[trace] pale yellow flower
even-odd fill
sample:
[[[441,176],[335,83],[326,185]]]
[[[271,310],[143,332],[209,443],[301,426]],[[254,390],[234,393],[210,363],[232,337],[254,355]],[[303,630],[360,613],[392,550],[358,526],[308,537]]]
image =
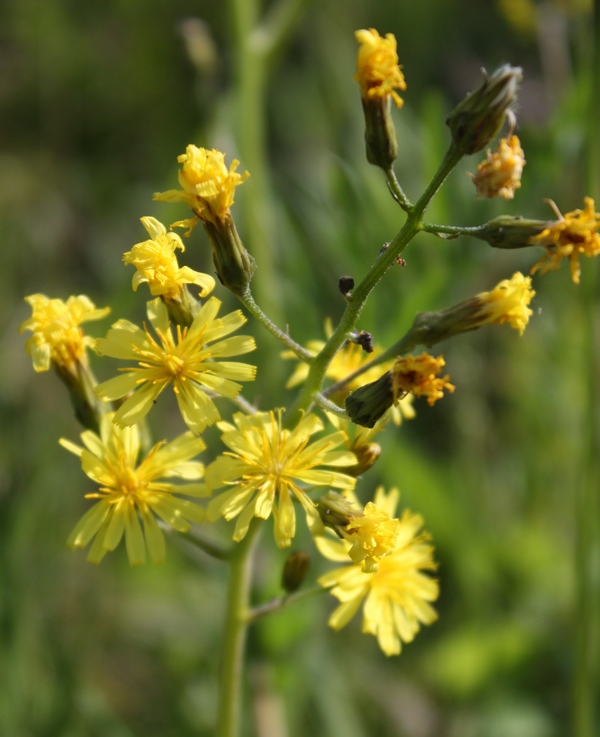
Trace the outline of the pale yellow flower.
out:
[[[536,292],[531,288],[531,278],[517,271],[510,280],[503,280],[491,291],[478,294],[474,299],[480,304],[476,314],[476,327],[488,324],[502,324],[507,322],[522,335],[533,311],[528,307]]]
[[[357,60],[357,69],[354,79],[359,83],[362,97],[366,100],[391,96],[398,108],[403,105],[403,101],[395,90],[406,90],[406,84],[404,76],[398,63],[397,43],[393,34],[389,33],[384,37],[380,36],[377,30],[372,28],[368,30],[362,29],[355,32],[355,37],[360,45]]]
[[[434,405],[437,400],[442,398],[444,389],[452,393],[456,388],[448,382],[449,374],[442,378],[436,378],[446,364],[442,356],[435,358],[424,352],[419,356],[409,355],[401,358],[396,361],[391,371],[392,388],[395,400],[409,391],[417,397],[425,396],[430,406]]]
[[[551,202],[559,220],[550,224],[538,235],[531,237],[529,241],[530,245],[538,245],[546,248],[546,253],[533,267],[530,273],[534,275],[538,270],[542,274],[558,269],[562,259],[567,258],[570,264],[572,282],[579,285],[581,269],[579,261],[580,255],[588,257],[594,257],[600,254],[600,213],[595,213],[594,202],[592,198],[586,197],[584,210],[575,210],[563,216]]]
[[[95,346],[98,353],[115,358],[139,362],[139,367],[122,369],[125,373],[101,384],[96,389],[98,395],[107,402],[118,399],[135,390],[115,414],[114,422],[121,426],[133,425],[141,420],[149,411],[163,389],[172,383],[184,421],[197,434],[220,419],[219,411],[206,393],[207,389],[229,398],[235,398],[242,387],[234,381],[254,381],[256,370],[254,366],[220,359],[247,353],[255,349],[254,339],[249,336],[236,336],[221,340],[244,324],[247,320],[239,310],[217,319],[221,302],[212,296],[202,307],[189,328],[177,327],[176,341],[173,336],[166,307],[159,299],[148,302],[148,318],[160,342],[154,339],[145,324],[143,330],[126,320],[120,320],[113,325],[106,338],[97,340]]]
[[[422,518],[406,510],[399,521],[400,531],[393,551],[379,561],[378,571],[371,573],[364,572],[360,563],[336,569],[320,577],[317,582],[324,587],[331,588],[331,592],[341,603],[329,618],[329,625],[338,631],[349,622],[364,601],[362,632],[375,635],[382,650],[387,656],[400,654],[402,642],[411,642],[422,624],[431,624],[438,616],[430,604],[439,596],[439,585],[426,572],[435,570],[436,565],[433,559],[433,550],[427,534],[418,532],[423,523]],[[350,543],[346,541],[334,541],[322,537],[314,539],[322,555],[331,560],[347,563]],[[392,492],[388,498],[380,488],[374,500],[375,506],[390,516],[394,514],[397,496]]]
[[[19,333],[28,330],[34,334],[26,341],[25,347],[32,359],[34,370],[40,372],[49,370],[52,361],[58,367],[73,371],[75,366],[79,362],[87,363],[86,348],[94,345],[94,339],[84,335],[81,324],[103,318],[110,312],[110,308],[97,309],[86,295],[72,296],[65,302],[59,299],[51,299],[42,294],[34,294],[24,298],[32,308],[32,316],[20,324]]]
[[[183,202],[196,214],[194,218],[176,223],[171,226],[192,227],[200,220],[216,224],[224,222],[234,201],[235,188],[244,182],[249,176],[248,172],[240,174],[235,171],[240,162],[234,159],[228,169],[225,163],[225,154],[215,149],[209,150],[189,144],[186,149],[186,153],[179,156],[177,161],[183,165],[179,173],[179,180],[182,190],[172,190],[154,195],[154,199],[165,202]]]
[[[222,441],[232,451],[219,457],[206,470],[206,484],[212,491],[228,485],[234,487],[211,500],[208,509],[208,519],[213,522],[221,516],[229,520],[239,515],[233,537],[237,542],[243,538],[253,517],[268,518],[273,511],[275,541],[280,548],[288,547],[295,534],[296,518],[292,497],[296,498],[304,509],[310,527],[318,517],[314,503],[301,485],[326,486],[346,490],[354,488],[355,479],[343,473],[315,468],[319,466],[342,467],[356,465],[356,458],[352,452],[332,450],[345,442],[345,433],[337,432],[310,444],[309,437],[323,429],[323,424],[315,415],[307,414],[293,430],[282,429],[280,413],[264,412],[249,416],[238,413],[233,417],[235,425],[220,422],[219,427],[223,430]]]
[[[477,196],[481,198],[501,197],[506,200],[514,199],[515,190],[521,187],[521,179],[523,168],[526,163],[519,139],[516,135],[512,135],[510,139],[504,138],[500,140],[497,148],[493,153],[488,149],[486,160],[480,163],[477,168],[477,172],[472,178],[477,190]]]
[[[185,249],[180,237],[175,233],[167,232],[165,226],[153,217],[142,217],[141,222],[151,238],[135,245],[123,255],[124,264],[133,264],[137,270],[133,277],[132,286],[135,292],[141,283],[147,283],[153,296],[160,296],[168,300],[181,300],[185,284],[194,284],[200,287],[200,297],[205,297],[214,289],[215,281],[212,276],[195,271],[186,266],[179,267],[175,251]]]
[[[125,534],[127,552],[131,566],[146,562],[146,546],[152,563],[162,562],[165,557],[165,544],[163,534],[153,514],[172,527],[182,532],[188,532],[191,522],[204,522],[206,510],[191,502],[173,495],[203,497],[209,494],[204,483],[174,484],[163,479],[196,480],[203,476],[203,464],[190,460],[205,448],[204,443],[189,431],[168,444],[162,442],[155,445],[138,465],[140,446],[140,434],[137,426],[120,428],[112,422],[112,415],[103,415],[100,421],[100,436],[90,431],[82,432],[83,448],[65,439],[60,440],[61,445],[81,459],[82,467],[87,476],[100,485],[98,492],[90,493],[86,497],[100,500],[81,518],[66,543],[72,548],[85,547],[95,537],[88,556],[89,561],[99,563],[106,553],[115,549]],[[138,512],[145,528],[142,533]]]

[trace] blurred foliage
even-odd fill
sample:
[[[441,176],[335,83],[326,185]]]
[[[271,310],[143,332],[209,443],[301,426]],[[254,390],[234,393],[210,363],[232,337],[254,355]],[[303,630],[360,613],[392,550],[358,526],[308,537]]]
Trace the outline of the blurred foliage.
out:
[[[226,575],[223,564],[170,544],[165,566],[129,569],[123,548],[95,568],[63,544],[85,507],[86,481],[76,462],[57,446],[58,437],[78,434],[63,387],[51,373],[35,376],[16,329],[28,313],[22,296],[39,291],[61,298],[85,291],[100,307],[110,303],[115,317],[141,318],[145,299],[133,296],[120,255],[145,236],[138,218],[151,214],[166,222],[183,216],[181,210],[151,203],[151,194],[175,185],[176,157],[192,141],[234,154],[232,35],[226,4],[201,0],[6,0],[0,10],[0,233],[0,306],[3,316],[0,349],[0,733],[5,737],[180,737],[212,734],[215,714],[216,674]],[[336,635],[325,626],[332,602],[321,596],[264,619],[250,632],[245,735],[293,737],[311,733],[328,737],[555,737],[566,734],[572,664],[574,508],[580,443],[582,334],[580,297],[565,268],[536,281],[535,313],[523,339],[505,327],[464,335],[442,348],[457,391],[432,409],[418,402],[416,420],[385,432],[383,458],[358,486],[365,501],[378,483],[400,486],[403,504],[422,514],[436,544],[442,590],[439,622],[419,634],[398,658],[386,659],[356,621]],[[281,313],[298,341],[322,337],[324,317],[339,318],[344,305],[335,285],[342,273],[360,277],[403,220],[380,175],[364,158],[362,113],[354,73],[356,27],[395,33],[408,85],[403,110],[395,112],[400,148],[396,171],[409,196],[415,197],[433,173],[447,144],[446,114],[479,80],[479,69],[506,61],[524,68],[519,130],[528,162],[514,203],[478,202],[467,175],[479,159],[463,160],[432,207],[427,219],[456,224],[476,224],[503,212],[547,218],[549,196],[565,211],[579,207],[584,196],[583,145],[587,88],[587,2],[436,0],[323,0],[313,3],[273,68],[268,91],[268,144],[276,220],[275,265]],[[385,347],[402,335],[417,311],[439,308],[488,288],[535,262],[532,251],[494,252],[480,242],[440,240],[421,234],[405,253],[407,265],[387,273],[359,322]],[[258,562],[256,600],[277,594],[284,556],[266,535]],[[291,366],[275,363],[246,393],[264,409],[290,400],[272,381],[286,376]],[[171,437],[184,428],[173,404],[163,399],[152,422],[156,435]],[[190,239],[185,264],[210,272],[208,248],[199,227]],[[252,326],[262,352],[276,350],[272,337]],[[305,531],[293,547],[312,550]],[[104,379],[114,372],[109,363],[98,368]],[[315,560],[310,581],[325,565]],[[232,307],[233,297],[218,293]]]

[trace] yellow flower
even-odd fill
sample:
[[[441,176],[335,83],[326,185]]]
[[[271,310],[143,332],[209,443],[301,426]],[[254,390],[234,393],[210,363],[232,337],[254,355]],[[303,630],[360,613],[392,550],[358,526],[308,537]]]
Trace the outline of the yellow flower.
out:
[[[401,524],[384,508],[380,508],[371,501],[362,510],[355,499],[348,499],[334,492],[329,492],[319,499],[317,506],[322,522],[340,537],[348,542],[350,546],[347,550],[348,555],[354,564],[361,564],[364,571],[370,573],[378,571],[380,560],[394,551],[401,533]],[[386,506],[395,508],[398,496],[397,490],[391,490],[390,501]],[[313,533],[316,537],[324,535],[324,528],[313,527]],[[384,494],[383,488],[379,487],[376,498],[381,499]]]
[[[474,298],[480,305],[477,310],[475,327],[488,324],[502,324],[507,322],[522,335],[533,311],[528,306],[535,295],[535,291],[531,287],[531,278],[517,271],[510,280],[502,280],[492,291],[480,293]]]
[[[229,520],[239,515],[233,538],[237,542],[245,536],[252,517],[268,518],[273,511],[275,540],[279,548],[288,547],[295,534],[296,519],[292,496],[304,507],[309,525],[318,519],[314,504],[298,482],[312,486],[326,486],[346,490],[354,488],[355,479],[342,473],[314,468],[321,465],[339,467],[356,465],[356,458],[352,452],[332,450],[345,441],[345,433],[337,432],[310,444],[309,437],[323,429],[322,422],[313,414],[306,415],[293,431],[281,428],[281,417],[274,412],[263,412],[248,417],[240,413],[234,415],[235,426],[225,423],[218,424],[223,431],[222,440],[232,452],[222,455],[206,469],[206,483],[211,490],[233,485],[231,489],[214,498],[208,506],[208,519],[213,522],[221,516]]]
[[[510,139],[504,138],[500,140],[497,148],[493,153],[488,149],[487,159],[478,165],[477,172],[472,178],[477,190],[477,196],[486,198],[501,197],[507,200],[513,199],[515,190],[521,187],[521,177],[523,168],[526,163],[519,139],[516,135],[512,135]]]
[[[139,367],[122,369],[125,373],[99,385],[96,390],[98,395],[106,401],[116,400],[135,390],[115,414],[114,422],[121,426],[128,426],[139,422],[149,411],[159,395],[167,385],[172,384],[184,420],[190,429],[198,434],[221,418],[218,410],[203,388],[209,389],[229,398],[235,398],[242,387],[234,381],[250,381],[255,379],[255,366],[234,362],[222,362],[217,359],[248,353],[256,348],[254,339],[248,336],[237,336],[221,340],[244,324],[246,319],[239,310],[220,319],[216,318],[221,302],[213,297],[204,304],[189,328],[177,327],[177,340],[173,337],[166,307],[159,299],[148,302],[148,317],[161,343],[153,338],[145,324],[143,330],[126,320],[120,320],[112,326],[105,339],[97,339],[95,346],[97,353],[120,359],[138,361]]]
[[[235,171],[240,161],[233,160],[228,170],[225,164],[225,154],[215,149],[209,150],[191,144],[186,147],[186,153],[179,156],[177,161],[184,165],[179,172],[179,180],[182,190],[172,190],[154,195],[154,199],[165,202],[183,202],[195,213],[195,219],[174,223],[172,227],[177,226],[193,228],[199,220],[216,224],[225,220],[234,201],[235,188],[248,179],[249,173],[240,174]]]
[[[392,388],[395,402],[398,397],[410,392],[417,397],[425,396],[430,406],[434,405],[437,400],[442,398],[444,388],[452,393],[456,388],[448,382],[449,374],[442,378],[436,378],[446,364],[442,356],[435,358],[424,352],[419,356],[406,356],[397,360],[391,371]]]
[[[190,460],[205,448],[204,442],[187,432],[168,444],[158,442],[138,465],[140,435],[137,425],[121,429],[111,421],[112,414],[101,417],[100,436],[90,431],[81,433],[83,448],[65,439],[60,439],[60,444],[81,459],[82,467],[87,476],[100,485],[99,491],[85,496],[99,500],[81,519],[66,542],[71,548],[84,547],[95,537],[88,556],[90,562],[99,563],[107,552],[116,548],[124,534],[130,565],[146,563],[146,545],[152,563],[162,562],[165,557],[165,546],[163,534],[153,514],[175,529],[186,533],[190,528],[190,522],[204,522],[205,510],[192,502],[177,498],[175,493],[191,497],[203,497],[209,494],[204,483],[173,484],[163,479],[196,480],[202,478],[203,464]],[[143,533],[138,516],[138,511],[144,525]]]
[[[404,419],[411,420],[416,417],[416,411],[413,406],[414,398],[413,394],[408,394],[401,398],[397,399],[396,403],[390,408],[390,416],[393,422],[396,426],[400,426]]]
[[[58,366],[72,371],[78,362],[87,362],[86,348],[94,345],[94,339],[84,335],[83,330],[79,327],[82,323],[101,319],[110,312],[110,308],[97,309],[88,297],[83,295],[72,296],[65,302],[59,299],[50,299],[42,294],[34,294],[25,298],[32,308],[32,316],[21,324],[19,331],[29,330],[34,334],[27,340],[25,347],[33,361],[33,367],[36,372],[48,371],[52,362]]]
[[[545,247],[547,252],[533,267],[530,273],[534,274],[539,270],[543,275],[549,271],[558,269],[560,262],[563,258],[569,258],[572,282],[579,285],[581,270],[579,260],[581,254],[587,257],[593,257],[600,254],[600,234],[596,231],[600,230],[600,213],[595,213],[594,202],[592,198],[586,197],[584,210],[575,210],[563,216],[551,201],[559,220],[548,225],[540,234],[532,237],[528,242],[532,245],[539,245]]]
[[[366,574],[358,564],[343,567],[326,574],[318,579],[319,584],[327,588],[333,587],[331,592],[341,603],[329,618],[329,625],[338,631],[349,622],[364,601],[362,632],[375,635],[382,650],[388,656],[401,653],[401,642],[411,642],[422,624],[430,624],[438,617],[429,602],[435,601],[439,593],[438,583],[424,572],[435,570],[436,565],[433,559],[433,548],[429,543],[429,537],[426,533],[417,534],[423,523],[421,517],[406,510],[399,521],[400,531],[393,551],[380,561],[378,571]],[[335,542],[324,538],[316,538],[315,541],[321,553],[330,560],[347,561],[350,544],[346,541]],[[393,491],[387,499],[383,490],[379,489],[375,498],[375,506],[391,516],[395,511],[396,496]]]
[[[123,255],[124,264],[133,264],[137,270],[133,277],[132,286],[135,292],[141,283],[147,283],[153,296],[161,296],[168,300],[181,300],[185,284],[195,284],[201,288],[200,296],[205,297],[214,289],[215,281],[212,276],[197,272],[186,266],[180,268],[175,253],[176,249],[186,250],[178,234],[167,232],[163,224],[151,217],[144,217],[140,220],[151,238],[135,245]]]
[[[363,99],[384,98],[391,95],[398,109],[403,105],[403,101],[397,93],[395,89],[406,90],[406,84],[402,71],[398,64],[397,43],[393,34],[388,33],[384,38],[380,36],[377,30],[371,28],[370,30],[362,29],[355,32],[355,37],[360,45],[357,60],[357,70],[354,79],[359,83]]]

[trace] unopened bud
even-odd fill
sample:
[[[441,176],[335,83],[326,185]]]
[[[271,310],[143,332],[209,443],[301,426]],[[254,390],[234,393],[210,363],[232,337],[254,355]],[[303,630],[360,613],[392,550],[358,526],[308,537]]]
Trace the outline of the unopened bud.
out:
[[[222,284],[236,295],[241,295],[246,291],[255,270],[255,262],[253,258],[247,251],[238,234],[233,220],[230,213],[226,213],[223,220],[218,219],[214,222],[210,220],[203,221],[205,229],[210,241],[216,273]]]
[[[317,501],[317,510],[324,525],[331,528],[341,537],[340,529],[345,528],[358,517],[363,516],[363,512],[357,506],[350,502],[343,496],[337,492],[329,491]]]
[[[354,288],[355,282],[353,278],[349,276],[343,276],[339,278],[338,287],[342,295],[347,296],[352,290]]]
[[[375,97],[362,100],[365,119],[365,139],[367,160],[372,164],[381,167],[384,171],[388,171],[397,157],[398,145],[395,129],[391,114],[391,96]]]
[[[172,299],[167,297],[161,296],[163,302],[167,308],[170,320],[174,323],[183,327],[190,327],[202,304],[192,296],[188,290],[186,285],[183,285],[178,299]]]
[[[354,466],[346,467],[345,473],[354,477],[358,477],[370,469],[377,461],[381,454],[381,446],[375,442],[371,442],[364,445],[356,445],[352,448],[359,462]]]
[[[78,361],[70,368],[58,363],[53,363],[56,373],[68,389],[72,405],[76,418],[85,428],[97,433],[100,431],[100,417],[111,409],[111,405],[101,400],[95,393],[96,380],[86,360]]]
[[[484,149],[499,132],[508,114],[513,115],[510,109],[516,100],[517,88],[522,79],[522,69],[505,64],[488,77],[484,70],[485,80],[479,88],[466,96],[450,115],[446,122],[450,129],[455,147],[462,155],[475,153]]]
[[[548,222],[544,221],[526,219],[520,216],[514,217],[503,215],[474,230],[470,235],[479,239],[484,240],[492,247],[504,249],[513,249],[527,247],[533,245],[529,239],[538,235],[548,226]]]
[[[392,406],[394,402],[394,394],[391,377],[391,372],[388,371],[376,381],[359,388],[347,397],[345,404],[346,412],[353,422],[364,427],[372,428],[376,423]]]
[[[282,574],[281,584],[283,589],[288,593],[292,593],[300,587],[304,580],[310,568],[311,563],[309,555],[303,551],[299,550],[291,553],[286,560]]]

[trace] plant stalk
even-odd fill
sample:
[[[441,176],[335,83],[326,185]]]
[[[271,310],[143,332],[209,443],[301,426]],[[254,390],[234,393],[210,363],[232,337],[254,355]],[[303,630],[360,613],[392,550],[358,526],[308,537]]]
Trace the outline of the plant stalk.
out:
[[[252,566],[252,553],[263,523],[261,519],[253,518],[245,537],[231,553],[226,617],[223,638],[223,645],[220,680],[217,737],[238,737],[241,711],[241,692],[244,657],[248,620]]]

